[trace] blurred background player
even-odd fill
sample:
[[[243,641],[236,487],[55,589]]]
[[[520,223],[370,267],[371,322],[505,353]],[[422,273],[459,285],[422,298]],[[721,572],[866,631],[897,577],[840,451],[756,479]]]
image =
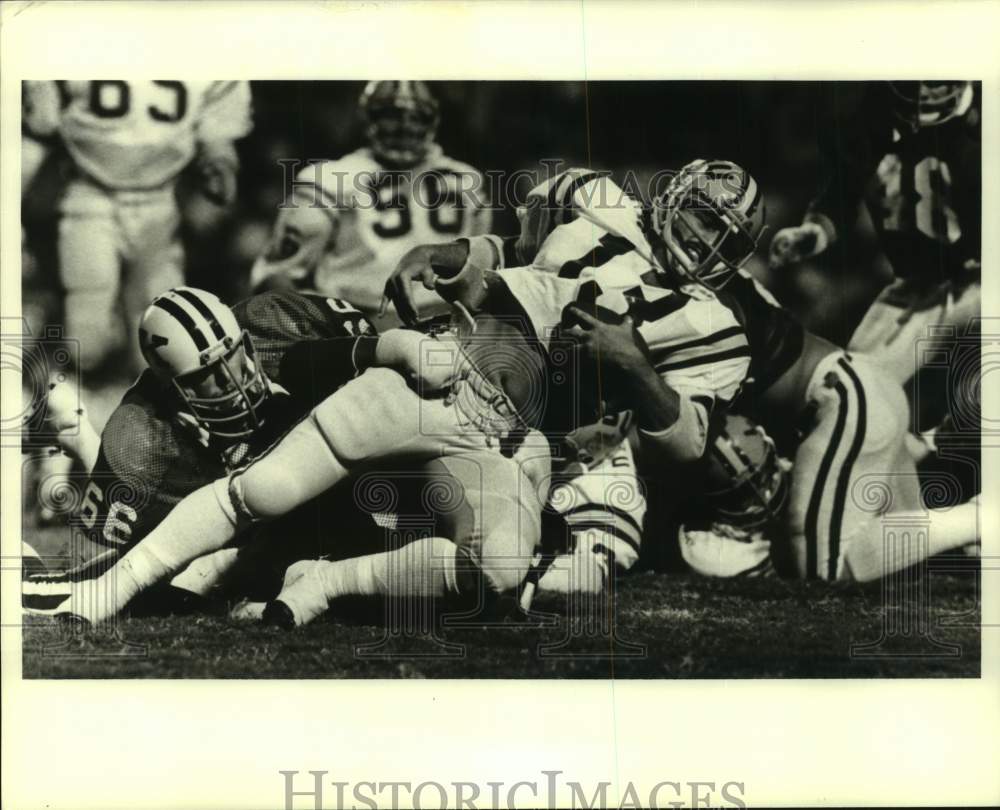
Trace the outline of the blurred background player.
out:
[[[101,368],[113,351],[125,345],[131,361],[130,371],[138,372],[142,363],[133,337],[140,314],[155,295],[184,282],[184,255],[179,235],[180,215],[174,193],[181,173],[193,162],[200,177],[202,193],[219,206],[231,205],[235,197],[238,162],[233,142],[251,132],[251,94],[247,82],[115,81],[27,81],[23,89],[23,144],[26,158],[22,176],[22,192],[27,194],[45,150],[61,147],[72,162],[71,174],[59,206],[58,265],[64,293],[64,321],[67,335],[80,341],[80,363],[84,378]]]
[[[77,342],[83,389],[78,395],[98,424],[102,424],[120,393],[122,382],[133,379],[142,367],[135,330],[141,313],[155,295],[184,282],[184,251],[180,236],[181,217],[176,197],[179,177],[190,165],[196,170],[201,194],[217,207],[229,206],[235,198],[238,161],[233,142],[251,131],[251,100],[248,82],[59,80],[23,82],[22,196],[32,194],[32,182],[50,152],[68,160],[67,179],[57,203],[59,214],[56,261],[62,294],[61,315],[52,311],[47,317],[61,318],[65,337]],[[42,455],[38,479],[51,485],[67,475],[73,461],[60,453]],[[51,507],[42,502],[38,514],[43,523],[53,517]]]
[[[913,81],[830,85],[820,146],[826,160],[826,180],[808,208],[802,225],[780,229],[771,244],[771,267],[783,267],[818,254],[849,235],[856,222],[858,204],[863,199],[885,255],[896,278],[874,301],[851,337],[847,348],[872,355],[901,384],[911,379],[924,363],[925,347],[918,349],[917,340],[929,336],[929,327],[951,327],[958,338],[966,335],[980,314],[981,221],[981,139],[979,83],[965,81]],[[923,397],[919,407],[927,412],[915,414],[919,430],[933,427],[942,419],[944,395]],[[926,382],[920,385],[922,394],[930,390]],[[943,392],[945,381],[936,386]]]
[[[278,287],[311,289],[350,301],[372,319],[379,319],[384,284],[404,253],[416,245],[490,232],[491,212],[481,174],[471,166],[446,156],[435,140],[439,121],[438,104],[425,83],[418,81],[372,81],[365,87],[358,104],[369,144],[338,159],[312,163],[298,173],[278,213],[268,248],[251,269],[251,286],[257,290]],[[392,313],[377,321],[380,329],[399,323]],[[427,300],[441,303],[434,295]]]

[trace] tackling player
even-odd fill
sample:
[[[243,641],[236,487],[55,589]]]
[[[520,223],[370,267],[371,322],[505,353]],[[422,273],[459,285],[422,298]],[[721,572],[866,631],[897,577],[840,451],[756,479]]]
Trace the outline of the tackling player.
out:
[[[69,577],[41,577],[25,584],[26,605],[52,601],[68,592],[67,579],[82,580],[98,575],[150,533],[182,499],[196,489],[247,465],[269,448],[317,403],[357,373],[359,356],[385,359],[389,348],[402,357],[414,339],[395,330],[378,338],[362,314],[343,301],[290,291],[267,293],[249,298],[231,309],[212,294],[181,286],[155,298],[140,320],[139,341],[148,367],[127,392],[104,428],[99,447],[91,451],[79,446],[78,430],[67,431],[65,452],[80,457],[90,476],[71,524],[76,528],[71,557],[76,566]],[[350,499],[332,498],[310,505],[312,512],[292,515],[278,528],[316,556],[322,544],[297,526],[317,525],[316,515],[336,513],[342,527],[352,516]],[[206,560],[174,583],[200,593],[216,580],[218,565],[230,566],[235,560],[235,550],[228,550],[213,560]],[[286,549],[287,563],[300,558]]]
[[[804,329],[749,273],[742,271],[732,274],[718,295],[746,327],[751,353],[750,377],[733,409],[752,416],[783,446],[789,445],[795,460],[784,530],[788,533],[792,568],[799,576],[832,580],[848,576],[864,581],[909,564],[905,553],[884,559],[880,518],[889,513],[908,514],[922,508],[920,486],[914,460],[906,446],[909,407],[901,384],[883,371],[876,358],[844,350]],[[929,511],[934,539],[940,550],[976,541],[979,506],[973,501],[946,512]],[[883,499],[874,503],[867,500],[873,492],[884,493]],[[732,456],[724,446],[715,446],[722,459]]]
[[[348,356],[352,370],[369,369],[323,400],[267,450],[251,462],[187,495],[154,530],[97,579],[71,584],[70,594],[35,610],[55,615],[71,613],[95,623],[117,613],[136,595],[175,575],[193,560],[222,548],[245,530],[288,514],[356,474],[395,462],[425,463],[425,471],[442,483],[433,496],[445,500],[438,510],[440,531],[396,549],[350,560],[350,578],[325,579],[317,566],[292,565],[287,574],[288,584],[298,583],[311,599],[287,599],[273,606],[271,619],[290,624],[303,624],[327,606],[321,589],[347,587],[360,594],[454,597],[468,607],[515,587],[527,571],[540,532],[537,481],[544,480],[549,455],[548,444],[520,418],[508,395],[466,360],[457,342],[392,329],[377,339],[358,338]],[[329,375],[329,360],[307,363],[312,374]],[[353,549],[353,537],[337,534],[335,542]],[[214,396],[202,418],[214,418]],[[515,337],[496,322],[497,336]],[[228,395],[245,402],[245,393]]]
[[[310,289],[351,301],[372,319],[379,318],[383,285],[401,256],[415,245],[489,232],[491,217],[480,173],[469,165],[446,156],[435,140],[439,119],[438,104],[425,83],[417,81],[371,81],[366,86],[358,102],[369,145],[339,159],[311,163],[298,174],[276,220],[269,246],[252,268],[251,283],[256,290],[280,286]],[[378,321],[381,329],[395,321]]]

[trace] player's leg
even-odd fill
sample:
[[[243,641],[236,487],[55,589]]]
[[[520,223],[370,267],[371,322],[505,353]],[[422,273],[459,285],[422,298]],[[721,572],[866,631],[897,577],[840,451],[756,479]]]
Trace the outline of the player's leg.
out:
[[[842,578],[870,581],[916,564],[928,557],[976,542],[980,533],[978,503],[974,501],[943,509],[923,502],[920,481],[914,460],[905,443],[907,422],[906,399],[901,387],[884,377],[880,368],[867,358],[855,357],[852,365],[862,383],[868,402],[874,432],[855,464],[851,498],[844,521]],[[924,539],[919,541],[916,535],[923,533]]]
[[[980,315],[980,284],[971,284],[959,289],[947,284],[939,285],[930,290],[915,287],[904,280],[898,280],[888,287],[870,307],[852,336],[848,346],[850,351],[869,356],[890,374],[891,379],[903,384],[922,368],[926,356],[933,356],[933,337],[940,337],[942,328],[951,327],[959,338],[965,334],[972,321]]]
[[[567,535],[557,547],[564,547],[567,553],[557,558],[540,579],[538,584],[539,590],[572,591],[581,590],[591,592],[603,587],[603,578],[617,570],[626,571],[638,560],[646,507],[645,495],[638,477],[632,452],[627,441],[623,441],[609,456],[581,474],[555,485],[549,497],[549,509],[561,515]],[[571,563],[567,555],[576,555],[576,560]],[[581,582],[572,579],[581,575],[585,578]],[[595,558],[598,564],[591,564],[590,558]]]
[[[78,182],[71,184],[62,205],[58,249],[61,281],[65,292],[64,317],[67,336],[79,341],[79,359],[81,370],[85,377],[100,367],[120,341],[122,335],[118,310],[118,300],[121,270],[120,235],[117,228],[114,203],[102,192],[86,184]]]
[[[796,452],[789,515],[792,561],[798,574],[805,578],[870,580],[920,561],[921,557],[974,540],[976,527],[967,513],[943,514],[921,508],[919,482],[914,463],[904,443],[909,412],[901,386],[886,377],[882,368],[865,359],[833,355],[821,364],[810,392],[818,404],[818,423]],[[886,556],[883,538],[883,521],[890,512],[895,520],[911,516],[939,525],[929,547],[918,557],[909,552]]]
[[[814,373],[808,394],[816,409],[811,430],[797,448],[794,461],[788,518],[792,567],[801,578],[836,580],[839,574],[846,515],[852,504],[855,465],[867,439],[877,429],[870,423],[867,399],[860,380],[844,354],[837,353],[823,360]]]
[[[528,570],[540,535],[540,502],[531,471],[539,464],[532,453],[513,460],[495,451],[478,451],[431,460],[423,467],[421,501],[435,519],[435,536],[417,539],[395,549],[336,561],[302,561],[289,568],[281,594],[264,610],[264,620],[287,627],[308,623],[326,610],[330,602],[344,596],[379,596],[404,599],[441,598],[461,610],[488,609],[499,595],[518,587]]]
[[[184,498],[151,533],[144,538],[110,569],[95,579],[75,585],[67,603],[57,608],[58,612],[70,612],[92,622],[98,622],[119,612],[133,597],[160,581],[175,575],[194,560],[225,547],[252,521],[278,517],[321,493],[347,476],[347,472],[330,449],[318,427],[314,412],[291,430],[265,454],[237,473],[204,486]]]
[[[425,412],[424,403],[396,372],[375,367],[328,397],[263,455],[233,475],[200,488],[183,499],[162,522],[111,569],[95,581],[80,585],[81,596],[65,609],[94,622],[120,611],[135,594],[174,574],[196,558],[226,546],[250,522],[278,518],[344,480],[351,472],[392,456],[430,458],[450,447],[484,445],[486,440],[474,433],[457,435],[453,420],[450,435],[444,433],[448,418],[454,420],[453,410],[437,402]]]
[[[122,197],[119,207],[121,224],[124,234],[126,264],[123,276],[122,297],[127,335],[134,336],[142,313],[155,296],[184,283],[184,249],[180,237],[180,217],[172,190]],[[142,369],[144,363],[137,340],[130,340],[132,370]]]

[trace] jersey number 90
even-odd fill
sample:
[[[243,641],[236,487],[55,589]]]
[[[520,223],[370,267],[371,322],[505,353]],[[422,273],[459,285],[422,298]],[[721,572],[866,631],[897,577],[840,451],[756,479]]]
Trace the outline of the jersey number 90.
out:
[[[379,214],[379,219],[373,226],[373,231],[381,238],[392,238],[405,236],[413,229],[413,209],[427,212],[428,223],[434,232],[447,235],[456,235],[462,232],[465,219],[464,201],[454,189],[445,187],[444,178],[436,173],[429,173],[421,177],[424,186],[432,186],[432,188],[413,188],[417,196],[416,207],[411,200],[411,191],[400,189],[390,173],[374,179],[373,188],[375,207]]]

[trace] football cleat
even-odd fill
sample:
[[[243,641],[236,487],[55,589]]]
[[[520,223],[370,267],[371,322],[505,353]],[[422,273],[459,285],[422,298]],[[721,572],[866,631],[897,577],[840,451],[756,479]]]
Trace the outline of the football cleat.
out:
[[[30,576],[22,582],[22,608],[27,615],[52,617],[70,621],[85,621],[71,610],[72,600],[72,588],[68,576],[56,574],[40,574]]]
[[[276,598],[267,604],[263,611],[262,618],[263,623],[290,629],[308,624],[327,610],[329,605],[323,580],[320,575],[321,567],[329,563],[318,560],[303,560],[293,564],[287,569],[282,590]]]
[[[264,613],[268,604],[264,602],[253,602],[245,598],[235,605],[229,612],[229,618],[235,621],[262,621]]]

